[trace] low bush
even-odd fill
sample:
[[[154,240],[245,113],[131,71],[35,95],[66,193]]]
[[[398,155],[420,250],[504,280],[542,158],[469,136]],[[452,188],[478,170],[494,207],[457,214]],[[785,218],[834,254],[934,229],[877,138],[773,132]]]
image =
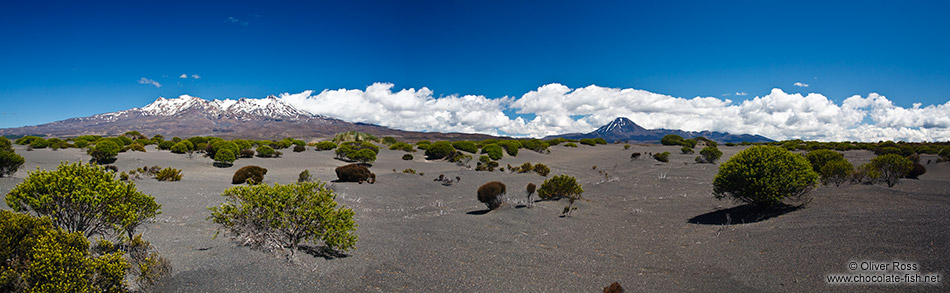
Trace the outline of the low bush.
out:
[[[155,178],[159,181],[180,181],[182,177],[181,170],[168,167],[161,170],[155,174]]]
[[[502,183],[497,181],[493,181],[484,184],[479,187],[477,191],[477,197],[479,201],[485,204],[491,210],[496,209],[502,205],[503,201],[501,195],[506,194],[506,186]]]
[[[526,140],[521,142],[522,147],[539,153],[546,151],[548,149],[550,145],[546,142],[542,140],[536,139],[529,139],[531,140]]]
[[[870,163],[866,163],[858,166],[853,172],[850,180],[852,184],[875,184],[880,178],[880,174],[876,168]]]
[[[545,181],[538,190],[538,196],[543,200],[558,200],[562,198],[569,198],[573,197],[578,198],[583,192],[581,185],[577,183],[576,178],[566,175],[558,175],[546,180]]]
[[[416,174],[416,170],[409,168],[408,168],[401,171],[402,173],[415,175]]]
[[[488,144],[483,147],[481,153],[486,155],[493,160],[497,160],[501,159],[503,155],[502,151],[503,151],[501,146],[497,144]]]
[[[564,147],[571,147],[576,148],[578,147],[577,144],[573,143],[574,142],[569,142],[564,145]]]
[[[695,151],[691,148],[686,146],[683,146],[681,149],[682,154],[693,154],[694,152]]]
[[[223,149],[218,151],[214,158],[215,164],[216,166],[227,167],[231,166],[236,159],[237,159],[235,155],[231,149]]]
[[[170,149],[171,153],[183,154],[194,150],[194,146],[191,142],[187,140],[183,140],[173,145]]]
[[[6,176],[14,175],[25,162],[24,158],[11,150],[0,150],[0,178]]]
[[[38,216],[50,216],[53,223],[69,232],[81,232],[85,236],[126,233],[130,239],[138,226],[152,219],[159,214],[160,205],[156,203],[153,197],[137,191],[134,184],[116,180],[115,173],[109,172],[97,165],[71,164],[61,163],[56,170],[49,171],[41,170],[30,172],[27,178],[10,190],[5,199],[8,206],[15,211],[34,213]]]
[[[390,150],[400,150],[406,152],[415,152],[415,150],[412,145],[409,144],[404,142],[396,142],[389,147]]]
[[[316,243],[321,242],[330,250],[348,250],[354,247],[358,239],[355,231],[357,226],[353,218],[354,212],[344,206],[337,207],[336,194],[321,182],[307,182],[284,185],[277,184],[271,185],[263,184],[252,186],[238,186],[229,188],[221,194],[227,201],[220,206],[211,207],[211,220],[230,235],[239,239],[243,243],[262,249],[288,249],[292,257],[301,243]]]
[[[412,154],[404,154],[402,157],[403,160],[413,160],[414,158]]]
[[[101,140],[92,148],[88,152],[89,155],[91,155],[94,161],[101,164],[105,163],[109,163],[113,161],[117,155],[120,149],[118,145],[111,141],[107,140]]]
[[[721,157],[723,153],[715,146],[708,146],[699,151],[702,158],[703,162],[713,164]]]
[[[596,146],[597,143],[592,139],[588,139],[584,138],[586,139],[581,139],[580,142],[581,144],[591,146]]]
[[[158,144],[158,149],[163,150],[170,150],[176,143],[172,141],[163,141],[159,143]]]
[[[337,144],[334,143],[330,141],[321,141],[323,142],[316,143],[314,146],[316,151],[322,151],[331,150],[337,148]]]
[[[784,199],[798,200],[804,204],[808,202],[805,195],[817,185],[818,174],[813,171],[809,162],[802,156],[792,153],[781,147],[767,146],[754,146],[738,153],[725,163],[721,165],[718,172],[713,181],[713,193],[717,199],[729,197],[737,201],[752,204],[762,208],[770,208],[780,205]]]
[[[460,151],[456,151],[450,156],[446,159],[450,162],[453,162],[460,166],[465,166],[465,165],[472,160],[472,156],[467,154],[465,154]]]
[[[470,141],[454,141],[456,142],[452,142],[452,146],[457,150],[464,151],[470,153],[477,153],[478,149],[477,145],[474,142]]]
[[[812,167],[815,172],[820,172],[826,163],[833,161],[840,160],[845,160],[842,154],[832,150],[824,149],[819,149],[811,151],[806,154],[806,158],[810,162]]]
[[[350,164],[335,168],[335,172],[340,182],[356,182],[361,184],[365,181],[371,184],[375,183],[376,177],[367,167],[359,164]]]
[[[313,180],[313,178],[309,171],[309,170],[304,169],[306,170],[304,170],[298,174],[298,178],[297,182],[312,182]]]
[[[893,187],[900,179],[913,169],[913,165],[912,161],[898,154],[885,154],[872,159],[871,164],[877,170],[880,175],[880,179],[884,181],[889,187]]]
[[[270,158],[276,156],[276,152],[272,147],[264,145],[266,146],[261,146],[256,149],[256,155],[259,157],[266,158]]]
[[[852,164],[846,160],[844,158],[827,162],[823,165],[820,171],[821,179],[824,184],[828,184],[830,183],[838,186],[849,179],[853,172],[854,168]]]
[[[682,145],[684,140],[681,136],[673,134],[671,134],[664,136],[661,140],[661,144],[664,145]]]
[[[533,171],[534,166],[529,162],[526,162],[521,165],[522,166],[516,167],[519,173],[524,173]],[[508,168],[511,169],[511,167]]]
[[[306,150],[306,147],[303,145],[295,145],[293,148],[293,152],[302,152]]]
[[[632,153],[630,157],[631,159],[632,160],[639,159],[641,155],[641,153],[637,152],[633,152],[635,153]]]
[[[382,138],[382,143],[386,145],[392,145],[396,143],[397,143],[397,141],[394,137],[388,136]]]
[[[427,159],[432,160],[438,160],[443,159],[455,153],[456,151],[452,144],[446,141],[438,141],[433,143],[426,149],[425,154]]]
[[[262,183],[264,179],[264,177],[267,173],[267,169],[257,166],[249,165],[251,166],[246,166],[239,169],[233,174],[232,179],[232,184],[242,184],[247,183],[252,185]]]
[[[508,155],[515,157],[517,156],[521,147],[521,145],[518,141],[514,140],[502,140],[504,141],[499,141],[497,144],[503,147]]]
[[[250,149],[241,149],[239,153],[240,158],[253,158],[255,154],[255,151]]]
[[[533,165],[533,169],[538,175],[546,177],[550,172],[551,171],[549,167],[544,164],[540,163]]]
[[[657,153],[653,154],[653,158],[658,161],[666,163],[670,162],[669,161],[670,152],[664,152],[662,153]]]

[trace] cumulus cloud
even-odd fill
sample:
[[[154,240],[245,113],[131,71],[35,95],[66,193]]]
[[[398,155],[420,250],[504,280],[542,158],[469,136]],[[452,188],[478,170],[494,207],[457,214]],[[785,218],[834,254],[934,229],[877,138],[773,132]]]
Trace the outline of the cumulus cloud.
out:
[[[735,95],[738,96],[746,96],[749,94],[745,92],[736,92]]]
[[[799,87],[809,87],[809,84],[804,83],[800,82],[796,82],[792,85]]]
[[[196,74],[191,75],[191,77],[195,79],[200,79],[200,76]]]
[[[594,85],[575,89],[556,83],[544,85],[517,98],[513,97],[490,98],[476,95],[454,95],[436,98],[429,88],[393,90],[394,84],[376,83],[364,89],[325,90],[319,93],[308,91],[295,94],[283,93],[280,98],[292,105],[303,110],[348,121],[370,123],[406,130],[498,134],[523,137],[536,137],[575,132],[589,132],[619,117],[627,117],[644,127],[700,131],[705,130],[762,135],[774,139],[801,139],[831,141],[876,141],[880,140],[941,141],[950,140],[950,104],[924,106],[916,103],[912,108],[898,107],[885,97],[877,94],[850,97],[838,104],[820,94],[787,93],[776,87],[769,94],[737,102],[727,99],[708,97],[681,98],[635,89],[606,88]],[[520,114],[509,116],[505,112]],[[534,117],[526,120],[520,116]]]
[[[184,79],[188,78],[188,75],[186,74],[181,74],[179,77],[179,78]]]
[[[143,84],[149,84],[154,86],[157,88],[161,87],[162,85],[158,82],[154,80],[143,77],[138,81],[138,83]]]

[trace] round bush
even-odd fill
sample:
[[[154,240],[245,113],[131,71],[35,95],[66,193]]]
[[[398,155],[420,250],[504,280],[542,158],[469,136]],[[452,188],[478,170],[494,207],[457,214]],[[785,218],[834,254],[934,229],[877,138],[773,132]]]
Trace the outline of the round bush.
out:
[[[538,175],[546,177],[550,172],[551,171],[549,167],[544,164],[540,163],[533,165],[533,169]]]
[[[375,183],[376,176],[365,166],[358,164],[350,164],[342,166],[336,168],[335,172],[340,182],[356,182],[361,183],[365,181],[371,184]]]
[[[231,149],[223,149],[218,151],[214,158],[215,161],[220,163],[229,164],[233,163],[236,159],[236,157],[234,153],[233,153]]]
[[[566,175],[558,175],[546,180],[542,184],[538,190],[538,196],[543,200],[557,200],[563,198],[579,198],[582,193],[584,192],[580,184],[577,183],[576,178]]]
[[[392,144],[389,149],[392,150],[401,150],[407,152],[413,152],[415,151],[412,145],[409,144],[404,142],[397,142],[393,144]]]
[[[474,142],[470,141],[454,141],[456,142],[452,142],[452,146],[456,149],[462,151],[463,151],[470,153],[477,153],[478,149],[477,145]]]
[[[276,152],[272,147],[268,146],[264,145],[266,146],[261,146],[256,149],[256,152],[258,157],[267,158],[273,157],[276,153]]]
[[[653,155],[654,159],[661,162],[668,163],[670,154],[669,152],[665,152],[661,153],[656,153]]]
[[[784,199],[802,200],[806,204],[805,195],[817,185],[818,174],[813,171],[810,164],[804,157],[790,152],[783,148],[771,146],[754,146],[738,153],[725,163],[721,165],[713,183],[713,193],[717,199],[729,197],[737,201],[751,204],[764,208],[774,207],[780,205]]]
[[[362,149],[358,151],[350,154],[349,159],[357,161],[363,163],[368,163],[372,162],[376,160],[376,153],[369,149]]]
[[[870,162],[873,167],[877,169],[881,179],[885,181],[889,187],[893,187],[898,182],[899,178],[903,177],[913,169],[913,162],[910,160],[898,154],[885,154],[875,158]]]
[[[501,159],[503,155],[502,151],[502,147],[496,144],[487,144],[489,145],[485,145],[482,149],[482,154],[487,154],[490,159],[495,160]]]
[[[823,149],[818,149],[810,152],[806,154],[806,157],[811,164],[812,167],[815,172],[820,172],[826,163],[833,161],[840,160],[844,160],[843,155],[837,152],[831,150]]]
[[[446,141],[438,141],[433,143],[426,149],[425,154],[428,160],[437,160],[442,159],[451,155],[455,153],[455,149],[452,144]]]
[[[413,160],[414,158],[412,154],[404,154],[402,157],[403,160]]]
[[[693,154],[694,152],[695,151],[691,148],[686,146],[683,146],[681,149],[681,153],[684,154]]]
[[[830,161],[823,165],[820,171],[821,178],[824,184],[830,183],[838,186],[849,179],[853,172],[854,168],[852,164],[843,158],[842,159]]]
[[[173,153],[183,154],[185,153],[193,150],[194,146],[191,142],[187,140],[183,140],[173,145],[169,150]]]
[[[295,145],[293,148],[293,152],[302,152],[306,150],[306,147],[303,145]]]
[[[723,153],[715,146],[708,146],[699,151],[703,161],[709,163],[714,163],[721,157]]]
[[[89,153],[93,158],[96,162],[102,163],[106,163],[113,160],[117,155],[120,149],[118,145],[113,142],[109,140],[100,140],[95,146],[95,147],[89,150]]]
[[[257,166],[252,165],[243,167],[237,170],[232,177],[232,184],[241,184],[245,183],[254,184],[262,183],[267,172],[267,169]]]
[[[664,145],[679,145],[683,144],[684,139],[681,136],[673,134],[671,134],[664,136],[661,140],[661,144]]]
[[[319,151],[323,151],[335,149],[338,145],[334,143],[329,141],[323,141],[318,143],[317,143],[313,146],[315,146],[315,150]]]
[[[2,177],[14,174],[25,162],[24,158],[12,151],[0,150],[0,177]]]
[[[485,204],[491,210],[496,209],[501,206],[502,202],[501,195],[506,193],[506,186],[502,183],[497,181],[493,181],[484,184],[478,188],[477,193],[477,197],[479,201]]]

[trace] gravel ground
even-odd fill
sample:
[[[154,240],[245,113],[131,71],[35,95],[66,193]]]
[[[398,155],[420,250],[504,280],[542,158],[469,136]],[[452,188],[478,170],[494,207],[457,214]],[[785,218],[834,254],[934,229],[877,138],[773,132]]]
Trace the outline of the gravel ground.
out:
[[[339,193],[338,201],[356,211],[358,246],[343,257],[330,257],[299,250],[289,262],[285,255],[246,248],[223,236],[213,238],[216,228],[208,219],[208,208],[224,202],[220,192],[229,187],[233,172],[244,165],[257,165],[267,168],[266,183],[295,183],[298,173],[307,168],[319,181],[335,180],[333,168],[347,163],[333,159],[333,151],[293,153],[286,149],[282,158],[239,159],[232,168],[215,168],[209,158],[174,154],[149,148],[147,153],[122,153],[114,164],[122,171],[148,165],[183,169],[184,179],[179,182],[135,181],[138,189],[157,198],[163,213],[143,229],[144,234],[172,264],[175,271],[156,288],[158,292],[353,292],[434,291],[457,292],[595,292],[615,281],[630,291],[768,292],[785,291],[947,291],[945,278],[950,271],[950,163],[930,164],[920,180],[904,180],[892,189],[882,185],[821,186],[812,192],[814,199],[807,207],[757,222],[739,224],[741,211],[732,201],[717,201],[711,194],[711,183],[719,165],[693,163],[693,155],[681,155],[677,146],[637,145],[626,151],[619,145],[569,147],[553,146],[550,155],[522,150],[517,157],[504,156],[500,165],[542,162],[551,167],[551,175],[566,174],[577,177],[586,192],[572,217],[558,217],[566,202],[535,202],[531,208],[524,207],[524,188],[529,182],[540,186],[545,178],[533,173],[477,172],[448,162],[426,162],[417,151],[415,161],[401,161],[402,152],[383,150],[371,170],[377,174],[377,184],[326,183]],[[917,262],[920,274],[940,273],[941,285],[829,285],[824,281],[827,274],[848,274],[850,261]],[[12,178],[0,178],[0,193],[5,194],[36,168],[53,169],[62,161],[84,161],[90,158],[76,149],[27,151],[15,146],[28,163]],[[488,213],[476,199],[475,192],[481,183],[498,180],[508,185],[506,205]],[[845,156],[856,165],[874,157],[866,151],[848,151]],[[668,165],[651,159],[647,154],[665,151],[673,153]],[[448,187],[432,181],[440,174],[463,180]],[[723,147],[723,162],[742,147]],[[411,175],[398,172],[409,167],[425,175]],[[645,153],[639,160],[629,160],[631,152]],[[729,212],[730,222],[722,221]]]

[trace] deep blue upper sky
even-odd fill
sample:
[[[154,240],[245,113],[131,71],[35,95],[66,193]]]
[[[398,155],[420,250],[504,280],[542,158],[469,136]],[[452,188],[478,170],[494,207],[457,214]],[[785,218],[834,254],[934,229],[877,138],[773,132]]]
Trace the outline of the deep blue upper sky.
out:
[[[107,3],[28,1],[2,1],[0,10],[0,127],[16,127],[143,106],[160,96],[175,97],[184,93],[205,98],[261,97],[278,93],[342,88],[361,89],[375,82],[394,82],[396,89],[428,87],[438,95],[471,94],[495,97],[520,95],[552,82],[575,88],[593,84],[617,88],[634,88],[681,97],[710,96],[748,92],[748,96],[730,96],[734,101],[766,94],[775,87],[791,92],[818,92],[838,102],[852,95],[878,92],[904,108],[914,103],[941,104],[950,99],[950,3],[939,1],[877,1],[834,3],[827,1],[772,2],[676,1],[335,1],[304,3],[276,1],[132,1]],[[143,78],[156,81],[161,87],[138,83]],[[806,88],[793,86],[797,81],[811,85]],[[197,75],[201,78],[178,78],[182,74]]]

